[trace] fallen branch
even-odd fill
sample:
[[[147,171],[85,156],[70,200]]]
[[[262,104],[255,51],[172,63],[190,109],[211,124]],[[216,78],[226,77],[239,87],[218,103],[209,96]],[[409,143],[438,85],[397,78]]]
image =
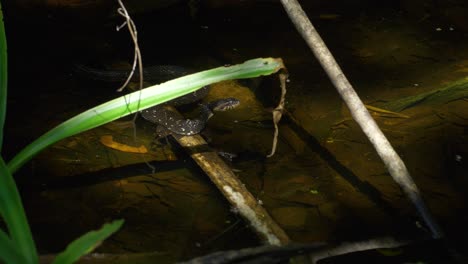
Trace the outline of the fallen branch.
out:
[[[431,231],[433,238],[438,239],[444,236],[441,229],[429,211],[420,194],[419,190],[410,175],[404,163],[395,151],[374,120],[369,113],[366,108],[338,65],[333,56],[299,4],[296,0],[281,0],[284,7],[290,18],[326,72],[330,79],[348,107],[353,117],[367,136],[386,166],[390,174],[399,185],[415,206],[420,216],[425,222]]]
[[[321,260],[346,254],[376,249],[381,249],[396,248],[408,245],[424,242],[423,240],[419,241],[411,240],[402,240],[389,237],[383,237],[361,241],[346,242],[334,245],[329,245],[324,243],[304,244],[291,244],[284,246],[265,246],[236,250],[220,251],[204,256],[198,257],[188,261],[179,263],[180,264],[195,264],[204,263],[219,264],[242,263],[296,263],[295,259],[299,263],[316,263]],[[300,260],[292,258],[305,255],[307,257]]]
[[[219,157],[217,153],[211,150],[206,142],[200,135],[189,136],[173,135],[177,142],[187,150],[192,158],[205,172],[230,203],[235,211],[246,220],[247,220],[251,227],[264,243],[270,245],[284,245],[290,242],[287,235],[271,217],[258,200],[246,189],[244,185],[224,161]]]
[[[204,256],[197,257],[193,259],[176,263],[183,264],[199,264],[203,263],[220,264],[243,263],[288,263],[288,261],[295,257],[306,255],[311,263],[316,263],[321,260],[350,253],[385,248],[395,248],[425,242],[425,241],[400,240],[389,237],[378,238],[361,241],[346,242],[335,245],[329,245],[324,243],[304,244],[291,244],[284,246],[273,246],[269,245],[235,250],[218,251]],[[80,263],[144,263],[154,263],[163,262],[172,263],[176,261],[175,257],[167,253],[157,252],[151,252],[118,254],[106,253],[93,253],[86,255],[80,259]],[[56,256],[52,254],[40,256],[40,263],[51,263]]]

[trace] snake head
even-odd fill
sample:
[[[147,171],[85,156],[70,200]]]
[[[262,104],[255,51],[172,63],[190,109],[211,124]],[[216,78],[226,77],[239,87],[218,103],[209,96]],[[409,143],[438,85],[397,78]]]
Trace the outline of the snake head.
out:
[[[224,98],[209,103],[208,106],[212,111],[223,111],[230,110],[240,105],[240,101],[238,99],[234,98]]]

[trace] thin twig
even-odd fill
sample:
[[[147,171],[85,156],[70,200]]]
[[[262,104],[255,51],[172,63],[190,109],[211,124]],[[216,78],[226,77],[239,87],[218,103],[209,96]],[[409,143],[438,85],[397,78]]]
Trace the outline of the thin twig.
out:
[[[273,117],[273,121],[275,130],[273,140],[271,153],[267,155],[267,157],[271,157],[275,154],[277,146],[277,144],[279,133],[279,129],[278,124],[281,118],[284,111],[285,98],[287,90],[286,89],[286,81],[288,77],[288,76],[287,72],[283,71],[279,73],[280,84],[281,86],[281,96],[280,101],[278,105],[273,111],[272,113]]]
[[[131,71],[126,81],[117,91],[120,92],[127,86],[133,76],[137,64],[138,62],[139,72],[140,72],[139,77],[139,85],[141,90],[143,87],[143,71],[142,60],[140,51],[138,43],[137,32],[136,26],[131,18],[128,13],[124,5],[121,0],[118,0],[120,6],[117,10],[118,13],[126,19],[126,20],[122,25],[117,27],[117,31],[124,27],[126,24],[133,40],[135,48],[134,58]]]
[[[116,11],[127,20],[124,23],[116,28],[117,31],[121,30],[126,24],[127,26],[135,46],[133,63],[132,65],[132,69],[126,81],[117,91],[120,92],[126,87],[132,78],[134,74],[136,66],[138,62],[139,74],[139,90],[143,90],[143,69],[142,58],[140,50],[138,43],[137,31],[136,26],[127,11],[122,1],[118,0],[120,7]],[[133,126],[133,133],[134,141],[137,142],[137,132],[135,122],[138,115],[139,114],[135,114],[132,120]],[[152,169],[152,174],[156,173],[155,172],[156,168],[147,161],[144,156],[143,159],[147,166]],[[139,99],[137,109],[139,108]],[[139,95],[141,98],[141,93]]]

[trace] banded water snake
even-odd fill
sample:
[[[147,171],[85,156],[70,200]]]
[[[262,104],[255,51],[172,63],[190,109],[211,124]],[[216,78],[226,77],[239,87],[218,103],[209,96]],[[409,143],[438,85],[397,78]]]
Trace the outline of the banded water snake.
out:
[[[241,102],[235,98],[226,98],[213,101],[206,104],[199,104],[200,114],[196,117],[192,119],[184,119],[177,113],[172,110],[167,106],[172,106],[176,107],[181,105],[193,103],[201,100],[209,93],[209,86],[206,86],[196,91],[163,104],[146,109],[140,112],[143,118],[151,122],[162,126],[170,132],[181,135],[192,135],[200,133],[204,128],[208,120],[213,116],[216,111],[225,111],[237,107]],[[145,81],[154,83],[158,82],[162,82],[192,73],[193,71],[183,67],[172,65],[157,65],[144,68],[143,72]],[[96,80],[111,82],[124,81],[128,76],[129,70],[102,70],[80,65],[76,65],[76,70]],[[137,74],[132,78],[139,78]]]

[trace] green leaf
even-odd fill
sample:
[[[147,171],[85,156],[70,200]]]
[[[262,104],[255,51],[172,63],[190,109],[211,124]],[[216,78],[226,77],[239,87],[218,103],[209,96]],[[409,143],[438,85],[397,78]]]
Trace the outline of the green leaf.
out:
[[[63,264],[72,263],[76,262],[79,258],[91,252],[104,240],[115,232],[121,227],[125,220],[116,220],[109,224],[105,224],[100,230],[95,231],[91,231],[83,235],[68,245],[64,252],[60,253],[53,262],[53,264]]]
[[[0,152],[1,154],[3,139],[3,135],[4,125],[6,113],[7,91],[7,46],[5,30],[3,19],[3,16],[1,4],[0,2]]]
[[[38,262],[36,249],[22,204],[20,196],[12,176],[5,164],[2,157],[0,157],[0,211],[6,223],[13,245],[26,261],[22,263],[36,263]]]
[[[88,110],[62,123],[42,136],[27,146],[21,151],[8,163],[8,168],[12,174],[21,166],[39,152],[48,146],[62,139],[73,135],[96,127],[136,112],[168,101],[195,91],[204,86],[217,82],[233,79],[249,78],[272,74],[283,68],[284,68],[281,59],[266,58],[260,58],[247,61],[241,64],[227,67],[220,67],[179,78],[135,92],[126,95],[110,101]]]
[[[14,244],[10,239],[7,234],[0,229],[0,260],[3,260],[3,262],[11,264],[16,263],[20,264],[25,263],[27,263],[23,256],[21,256]]]

